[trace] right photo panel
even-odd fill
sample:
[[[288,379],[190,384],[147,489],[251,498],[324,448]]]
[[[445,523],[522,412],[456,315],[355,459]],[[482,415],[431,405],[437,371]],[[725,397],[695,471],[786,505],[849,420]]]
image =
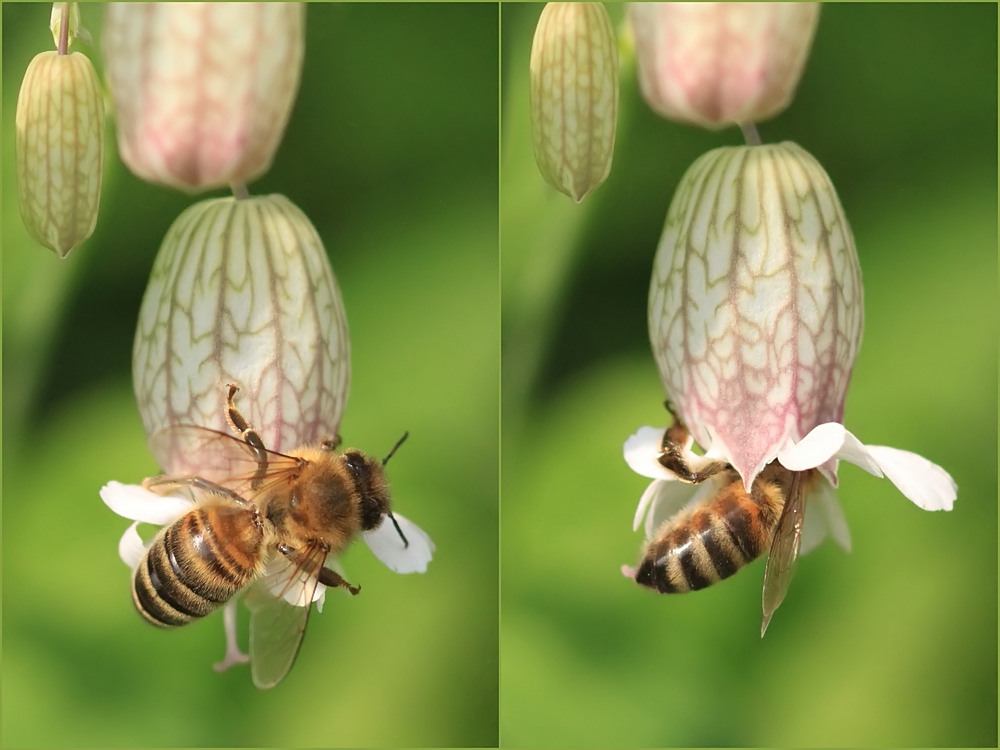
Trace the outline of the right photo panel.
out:
[[[836,746],[995,746],[997,742],[997,183],[997,5],[989,4],[629,3],[504,3],[501,8],[500,258],[502,289],[500,744],[507,747]]]

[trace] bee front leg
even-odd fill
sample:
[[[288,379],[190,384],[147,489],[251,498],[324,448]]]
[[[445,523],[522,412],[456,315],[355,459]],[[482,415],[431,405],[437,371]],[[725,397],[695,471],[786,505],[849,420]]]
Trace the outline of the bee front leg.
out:
[[[360,590],[360,586],[352,586],[339,574],[325,567],[321,568],[317,577],[320,583],[333,588],[339,587],[346,588],[353,595],[357,595]]]
[[[252,488],[257,489],[266,475],[268,462],[267,451],[259,434],[248,422],[236,406],[234,400],[235,395],[239,388],[236,384],[227,384],[228,393],[225,413],[226,421],[237,435],[250,447],[258,463],[258,468],[251,483]]]
[[[657,458],[660,465],[677,476],[681,481],[689,483],[700,483],[714,475],[731,467],[727,462],[710,459],[695,454],[691,449],[693,439],[686,427],[677,416],[669,400],[664,403],[674,420],[664,433],[661,445],[662,454]]]

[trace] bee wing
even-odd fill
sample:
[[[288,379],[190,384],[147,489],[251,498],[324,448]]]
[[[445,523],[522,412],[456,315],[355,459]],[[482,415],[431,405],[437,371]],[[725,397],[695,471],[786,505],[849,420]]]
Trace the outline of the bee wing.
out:
[[[785,596],[792,578],[800,547],[805,508],[801,472],[793,472],[791,481],[778,524],[774,534],[765,569],[762,596],[762,607],[763,613],[761,635],[763,637],[774,611],[779,607]]]
[[[295,476],[300,469],[301,459],[253,446],[231,435],[207,428],[191,425],[176,425],[157,432],[150,439],[151,451],[161,466],[168,467],[171,475],[201,477],[219,485],[226,487],[241,495],[260,491]]]
[[[326,551],[319,545],[312,545],[304,551],[287,555],[278,553],[271,559],[263,577],[255,584],[246,597],[246,603],[251,612],[250,629],[250,655],[252,679],[256,687],[263,689],[274,687],[287,675],[293,665],[299,651],[318,586],[317,575],[326,557]]]
[[[436,546],[422,528],[395,512],[393,516],[406,539],[405,543],[389,517],[384,515],[382,523],[376,528],[363,533],[363,539],[376,557],[394,572],[401,573],[425,572]]]

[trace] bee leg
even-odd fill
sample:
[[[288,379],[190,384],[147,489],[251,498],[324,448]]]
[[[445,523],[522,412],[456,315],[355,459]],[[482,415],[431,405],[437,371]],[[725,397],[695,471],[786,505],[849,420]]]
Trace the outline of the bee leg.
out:
[[[227,403],[225,413],[226,421],[237,435],[246,442],[251,449],[258,463],[258,468],[250,485],[255,489],[259,487],[267,471],[268,462],[266,449],[259,434],[244,417],[234,403],[234,397],[239,388],[236,384],[228,384]]]
[[[201,477],[181,475],[175,476],[160,475],[143,479],[142,486],[159,494],[167,494],[176,489],[183,487],[191,487],[224,497],[244,507],[250,508],[256,511],[256,506],[232,490],[217,484]]]
[[[674,412],[670,402],[666,400],[665,405],[673,417],[673,424],[664,433],[661,445],[662,452],[657,461],[665,468],[673,473],[682,481],[690,483],[700,483],[714,475],[729,468],[729,464],[722,461],[707,460],[693,453],[690,448],[692,441],[690,433]],[[696,468],[692,468],[695,463],[702,464]]]
[[[322,441],[322,449],[333,452],[342,444],[342,437],[338,434],[336,436],[328,438]]]
[[[360,590],[360,586],[352,586],[339,574],[325,567],[320,569],[317,577],[320,583],[333,588],[339,587],[346,588],[353,595],[357,595]]]

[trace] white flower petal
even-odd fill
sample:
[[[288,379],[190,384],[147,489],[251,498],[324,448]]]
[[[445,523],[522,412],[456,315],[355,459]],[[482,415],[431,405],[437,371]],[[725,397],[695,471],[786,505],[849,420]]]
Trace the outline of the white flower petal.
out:
[[[637,531],[647,514],[651,504],[661,488],[661,480],[653,480],[647,487],[641,496],[634,516],[633,527],[633,531]]]
[[[194,503],[190,498],[173,495],[160,495],[139,485],[126,485],[113,480],[100,489],[99,494],[107,506],[116,514],[135,521],[160,525],[171,523],[193,509]]]
[[[363,539],[377,558],[393,571],[399,573],[425,572],[435,547],[428,535],[415,524],[397,513],[393,513],[394,518],[408,541],[408,546],[404,544],[391,520],[386,516],[380,526],[373,530],[363,532]]]
[[[777,458],[782,465],[793,471],[803,471],[817,467],[832,458],[843,445],[847,430],[840,423],[823,423],[814,428],[798,442],[788,445],[777,453]]]
[[[130,525],[123,534],[119,542],[118,549],[120,557],[127,566],[133,570],[138,566],[146,552],[146,547],[137,531],[138,521]]]
[[[841,424],[834,422],[827,422],[819,425],[811,430],[802,440],[779,451],[777,458],[782,465],[793,471],[803,471],[818,467],[834,458],[854,463],[866,471],[878,477],[882,476],[877,463],[871,458],[863,444]]]
[[[657,428],[644,426],[626,440],[623,447],[624,458],[632,470],[643,476],[654,479],[677,480],[676,475],[664,468],[657,460],[662,453],[662,442],[665,428]]]
[[[807,499],[799,554],[803,555],[815,548],[828,536],[832,536],[835,542],[847,552],[851,550],[850,534],[839,502],[832,488],[825,478],[820,478],[816,487]]]
[[[325,603],[326,593],[328,587],[323,584],[318,584],[315,592],[313,601],[316,605],[317,611],[321,613],[324,603]]]
[[[884,473],[908,499],[924,510],[951,510],[957,495],[957,485],[949,474],[942,468],[917,454],[885,446],[867,446],[867,451],[878,463]]]

